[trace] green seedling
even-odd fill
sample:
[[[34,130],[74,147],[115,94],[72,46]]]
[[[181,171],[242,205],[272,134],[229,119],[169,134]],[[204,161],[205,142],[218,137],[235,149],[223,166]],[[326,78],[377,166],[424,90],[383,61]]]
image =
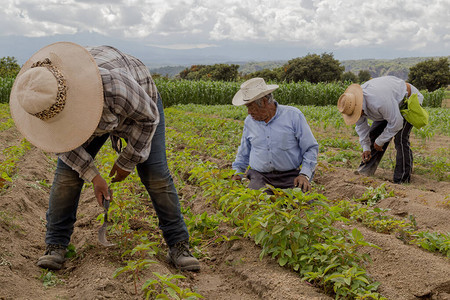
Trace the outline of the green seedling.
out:
[[[44,287],[46,287],[46,288],[58,285],[63,284],[63,280],[59,279],[57,275],[47,269],[42,269],[41,272],[41,274],[39,278],[42,282]]]
[[[199,299],[204,297],[197,293],[193,292],[189,289],[183,289],[178,286],[176,281],[179,279],[185,279],[185,277],[181,275],[162,275],[157,272],[153,272],[153,275],[157,278],[147,280],[142,287],[143,292],[144,291],[146,299],[183,299],[192,300]]]

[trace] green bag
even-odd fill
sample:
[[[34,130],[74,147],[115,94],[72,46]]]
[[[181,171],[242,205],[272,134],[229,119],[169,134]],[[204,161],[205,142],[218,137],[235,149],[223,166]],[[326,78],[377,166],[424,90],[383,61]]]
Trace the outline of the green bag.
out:
[[[417,94],[412,94],[409,98],[405,98],[402,102],[400,106],[400,111],[403,117],[411,124],[418,129],[428,124],[429,115],[427,111],[420,105]]]

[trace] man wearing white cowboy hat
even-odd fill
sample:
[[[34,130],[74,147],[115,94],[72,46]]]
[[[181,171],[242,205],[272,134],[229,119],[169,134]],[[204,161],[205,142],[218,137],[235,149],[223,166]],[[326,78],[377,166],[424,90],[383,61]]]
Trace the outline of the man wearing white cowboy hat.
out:
[[[359,140],[363,150],[361,164],[356,172],[362,175],[370,176],[374,174],[378,165],[388,146],[390,141],[393,137],[397,153],[393,179],[394,183],[406,183],[410,182],[413,163],[413,159],[412,152],[410,148],[409,138],[412,125],[403,118],[400,111],[400,105],[404,99],[412,94],[417,94],[421,104],[423,100],[423,96],[415,87],[401,79],[394,76],[385,76],[372,79],[361,85],[355,84],[350,85],[340,97],[337,106],[343,117],[346,124],[351,125],[356,124],[355,129],[359,136]],[[367,119],[373,120],[372,126],[368,125]]]
[[[310,183],[317,163],[318,145],[302,112],[297,108],[278,104],[273,97],[272,92],[277,89],[279,85],[266,85],[263,78],[253,78],[243,83],[240,89],[235,95],[232,101],[235,106],[246,105],[249,115],[245,118],[243,133],[236,157],[231,167],[237,172],[232,176],[232,180],[241,180],[244,172],[250,181],[249,188],[258,189],[265,187],[267,183],[277,188],[288,188],[299,187],[305,192],[310,191],[311,187]]]
[[[23,66],[15,81],[10,98],[11,114],[19,131],[33,144],[45,151],[58,153],[58,160],[54,179],[51,189],[47,214],[46,249],[44,256],[39,258],[38,265],[43,268],[60,269],[73,231],[80,195],[84,182],[92,182],[96,199],[101,206],[104,198],[110,200],[108,185],[94,165],[95,156],[109,136],[115,150],[120,153],[109,175],[113,182],[123,181],[136,168],[142,182],[148,191],[159,219],[159,226],[168,245],[170,262],[182,270],[198,271],[200,267],[198,260],[191,255],[188,246],[189,234],[181,212],[178,196],[166,162],[164,117],[161,99],[147,67],[139,60],[112,47],[106,46],[84,48],[71,42],[60,42],[46,46],[33,55]],[[127,140],[126,148],[121,147],[120,138]]]

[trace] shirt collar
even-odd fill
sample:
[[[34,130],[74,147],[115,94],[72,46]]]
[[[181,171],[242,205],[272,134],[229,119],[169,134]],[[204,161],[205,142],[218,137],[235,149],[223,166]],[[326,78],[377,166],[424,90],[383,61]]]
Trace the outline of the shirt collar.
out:
[[[274,103],[276,107],[276,112],[274,116],[269,120],[270,121],[266,123],[268,124],[271,123],[271,122],[277,118],[278,118],[278,117],[280,114],[279,106],[277,102],[277,101],[274,100]]]

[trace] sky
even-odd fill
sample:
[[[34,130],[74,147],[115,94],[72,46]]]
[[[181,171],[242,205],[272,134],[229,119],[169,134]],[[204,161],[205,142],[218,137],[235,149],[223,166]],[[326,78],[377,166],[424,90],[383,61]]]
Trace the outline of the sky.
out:
[[[450,55],[450,0],[379,0],[373,1],[351,0],[2,0],[0,14],[0,57],[13,56],[22,64],[35,52],[45,45],[59,41],[70,41],[85,45],[109,44],[138,57],[148,64],[159,65],[189,64],[210,62],[287,60],[313,53],[332,53],[337,60],[372,58],[426,57]]]

